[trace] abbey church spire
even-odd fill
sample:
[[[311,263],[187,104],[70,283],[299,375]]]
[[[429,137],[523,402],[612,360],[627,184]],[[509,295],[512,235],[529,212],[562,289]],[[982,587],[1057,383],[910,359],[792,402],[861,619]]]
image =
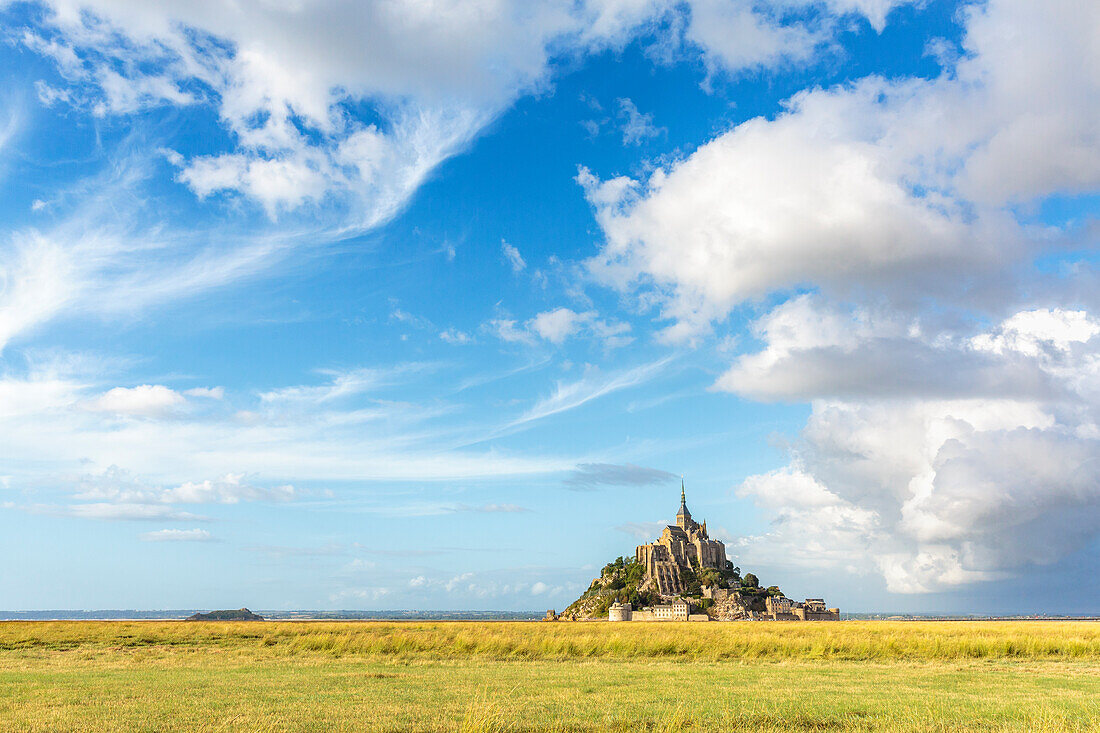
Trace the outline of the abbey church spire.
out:
[[[691,515],[686,506],[686,497],[683,479],[682,477],[681,496],[681,504],[676,516],[678,526],[684,529],[692,522]]]

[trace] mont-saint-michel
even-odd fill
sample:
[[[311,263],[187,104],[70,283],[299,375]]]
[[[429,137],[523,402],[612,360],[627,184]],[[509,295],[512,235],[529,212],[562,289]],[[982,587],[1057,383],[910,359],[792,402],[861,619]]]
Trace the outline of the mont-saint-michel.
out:
[[[709,536],[705,520],[701,523],[694,520],[687,505],[685,487],[681,481],[680,504],[675,516],[675,524],[666,525],[655,541],[637,546],[633,558],[620,557],[604,566],[599,577],[594,579],[586,591],[559,615],[553,609],[547,612],[546,620],[584,620],[605,618],[614,622],[645,621],[733,621],[737,620],[826,621],[840,620],[840,608],[828,608],[823,598],[808,598],[800,602],[787,597],[778,586],[763,587],[755,574],[743,571],[727,557],[724,543]]]

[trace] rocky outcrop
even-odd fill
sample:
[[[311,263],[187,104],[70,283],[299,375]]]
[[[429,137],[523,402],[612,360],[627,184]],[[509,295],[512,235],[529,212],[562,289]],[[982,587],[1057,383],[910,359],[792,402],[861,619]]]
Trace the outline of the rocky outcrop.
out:
[[[264,621],[265,619],[261,616],[252,612],[247,607],[235,610],[219,610],[206,613],[196,613],[186,619],[188,621]]]

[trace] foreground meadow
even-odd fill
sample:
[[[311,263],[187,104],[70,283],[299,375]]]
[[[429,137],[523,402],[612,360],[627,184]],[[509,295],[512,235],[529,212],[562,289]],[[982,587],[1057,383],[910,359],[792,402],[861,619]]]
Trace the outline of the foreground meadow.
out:
[[[667,731],[833,731],[1031,731],[1100,730],[1100,624],[1064,622],[891,622],[672,624],[409,622],[228,623],[146,622],[12,622],[0,624],[0,730],[90,730]]]

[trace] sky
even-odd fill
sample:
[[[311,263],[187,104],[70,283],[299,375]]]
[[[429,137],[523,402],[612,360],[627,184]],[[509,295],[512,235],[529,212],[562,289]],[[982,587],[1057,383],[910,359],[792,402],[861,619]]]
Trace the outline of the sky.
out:
[[[682,478],[690,508],[738,565],[795,598],[820,597],[848,612],[1097,613],[1100,590],[1100,4],[1068,0],[775,0],[499,0],[270,2],[53,0],[0,3],[0,609],[143,608],[538,610],[567,606],[607,562],[654,538],[675,517]]]

